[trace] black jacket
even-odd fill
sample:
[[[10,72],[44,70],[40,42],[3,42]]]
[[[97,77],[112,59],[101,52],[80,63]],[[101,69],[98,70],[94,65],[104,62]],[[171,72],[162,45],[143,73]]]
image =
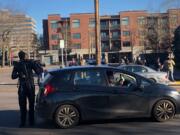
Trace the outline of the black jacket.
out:
[[[20,83],[27,82],[28,80],[28,83],[34,84],[33,74],[33,70],[37,75],[40,75],[43,71],[42,67],[35,61],[31,60],[22,60],[18,62],[14,65],[14,67],[12,73],[12,79],[16,79],[18,78]]]

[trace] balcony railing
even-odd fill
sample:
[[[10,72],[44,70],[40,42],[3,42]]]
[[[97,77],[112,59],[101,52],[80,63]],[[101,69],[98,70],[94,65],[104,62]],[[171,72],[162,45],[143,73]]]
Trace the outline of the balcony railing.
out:
[[[109,29],[109,25],[101,25],[101,30],[108,30]]]
[[[115,35],[117,36],[113,36],[112,35],[111,40],[120,40],[120,35]]]
[[[109,36],[105,36],[100,38],[102,39],[100,40],[104,41],[109,40]]]
[[[120,25],[111,25],[110,28],[114,30],[115,29],[120,29]]]

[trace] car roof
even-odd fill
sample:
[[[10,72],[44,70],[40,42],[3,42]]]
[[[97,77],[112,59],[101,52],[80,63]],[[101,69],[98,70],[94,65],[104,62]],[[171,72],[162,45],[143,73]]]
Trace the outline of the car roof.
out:
[[[88,69],[116,69],[118,68],[107,66],[109,65],[89,65],[85,66],[73,66],[62,68],[56,68],[48,69],[48,72],[54,72],[63,71],[76,70],[81,69],[79,70],[83,69],[81,70]]]
[[[125,67],[132,66],[136,66],[143,67],[147,69],[151,72],[157,72],[157,71],[149,67],[144,65],[133,64],[130,64],[126,65],[121,65],[118,67]]]
[[[110,69],[111,70],[116,70],[120,71],[124,73],[126,73],[130,75],[140,76],[135,73],[131,72],[130,72],[126,70],[120,69],[119,68],[106,65],[88,65],[86,66],[74,66],[62,68],[58,68],[50,69],[47,71],[50,72],[52,74],[56,74],[58,72],[71,71],[78,70],[95,69],[106,70]]]

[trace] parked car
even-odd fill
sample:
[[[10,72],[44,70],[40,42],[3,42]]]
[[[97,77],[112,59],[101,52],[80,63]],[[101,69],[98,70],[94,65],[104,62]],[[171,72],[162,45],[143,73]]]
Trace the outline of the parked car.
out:
[[[170,81],[169,80],[166,72],[163,72],[157,71],[153,69],[143,65],[129,64],[131,65],[122,65],[118,67],[118,68],[132,72],[134,72],[147,78],[155,82],[168,85]]]
[[[39,116],[46,119],[50,119],[54,121],[60,128],[68,128],[72,127],[76,125],[80,122],[86,120],[111,119],[115,118],[128,117],[152,117],[154,120],[162,122],[172,119],[174,115],[180,113],[180,93],[174,89],[166,85],[155,83],[148,79],[134,73],[123,70],[117,68],[105,66],[86,66],[82,67],[70,67],[59,69],[49,70],[42,83],[39,91],[36,98],[36,111]]]
[[[86,65],[96,65],[96,59],[87,59],[86,61]],[[101,62],[101,64],[106,64],[104,59],[102,59]]]

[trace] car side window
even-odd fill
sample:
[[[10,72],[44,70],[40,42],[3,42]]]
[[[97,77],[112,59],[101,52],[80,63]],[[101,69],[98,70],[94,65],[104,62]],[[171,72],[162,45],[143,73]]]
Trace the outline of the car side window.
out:
[[[70,72],[65,72],[63,73],[59,73],[55,74],[52,80],[51,79],[52,84],[62,85],[69,84],[70,84],[71,74]]]
[[[132,86],[133,84],[135,85],[137,84],[136,79],[136,78],[130,75],[120,72],[107,71],[107,73],[108,83],[110,87],[127,87],[127,88]]]
[[[126,70],[132,72],[132,67],[130,66],[125,66],[121,68],[124,70]]]
[[[134,66],[133,68],[133,72],[144,72],[142,73],[147,72],[147,69],[143,67],[139,66]]]
[[[77,85],[85,85],[100,86],[105,86],[106,84],[105,78],[104,78],[102,73],[100,71],[92,70],[89,70],[85,71],[76,71],[74,77],[74,84]]]

